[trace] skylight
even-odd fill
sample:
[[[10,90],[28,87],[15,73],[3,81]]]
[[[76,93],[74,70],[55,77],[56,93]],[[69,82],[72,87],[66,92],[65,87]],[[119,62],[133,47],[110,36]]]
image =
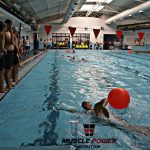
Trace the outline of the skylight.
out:
[[[108,3],[108,4],[114,0],[86,0],[86,2],[94,2],[97,4],[86,4],[86,3],[81,7],[80,11],[97,11],[97,12],[103,9],[105,6],[103,6],[103,3]]]
[[[108,3],[108,4],[114,0],[86,0],[86,2],[99,2],[104,3]]]
[[[102,6],[96,5],[83,5],[80,10],[81,11],[99,11],[105,7],[101,5]]]

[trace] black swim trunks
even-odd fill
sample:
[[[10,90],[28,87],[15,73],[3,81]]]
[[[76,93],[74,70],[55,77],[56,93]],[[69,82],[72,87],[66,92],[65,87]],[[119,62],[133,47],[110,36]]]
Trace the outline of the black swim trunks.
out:
[[[2,71],[3,70],[5,66],[4,67],[5,63],[5,60],[4,53],[0,53],[0,71]]]
[[[5,56],[5,69],[9,70],[13,65],[14,59],[14,51],[7,51],[7,54]]]
[[[30,50],[30,46],[26,46],[26,48],[25,46],[26,50]]]
[[[14,53],[14,59],[13,63],[14,65],[18,65],[19,63],[19,58],[16,51]]]

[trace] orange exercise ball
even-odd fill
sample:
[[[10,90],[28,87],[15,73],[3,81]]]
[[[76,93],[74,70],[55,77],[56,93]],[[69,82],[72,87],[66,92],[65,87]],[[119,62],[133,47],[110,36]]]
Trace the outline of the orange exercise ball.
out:
[[[123,109],[128,107],[130,102],[130,96],[127,90],[126,90],[122,88],[115,88],[113,89],[112,89],[108,95],[108,101],[111,106],[116,109]]]

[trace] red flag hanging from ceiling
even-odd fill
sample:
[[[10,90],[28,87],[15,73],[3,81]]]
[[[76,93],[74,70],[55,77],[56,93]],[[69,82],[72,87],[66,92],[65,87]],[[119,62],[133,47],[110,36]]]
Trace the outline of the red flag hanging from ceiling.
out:
[[[117,31],[116,32],[117,36],[120,41],[121,36],[122,38],[123,31],[119,30]]]
[[[45,31],[47,35],[48,36],[52,28],[52,26],[46,25],[44,26],[45,30]]]
[[[138,34],[140,42],[141,42],[143,38],[145,33],[143,32],[138,32]]]
[[[72,38],[74,34],[76,30],[77,29],[73,27],[69,27],[69,31],[70,31]]]
[[[98,37],[100,30],[101,29],[93,29],[93,31],[96,39]]]

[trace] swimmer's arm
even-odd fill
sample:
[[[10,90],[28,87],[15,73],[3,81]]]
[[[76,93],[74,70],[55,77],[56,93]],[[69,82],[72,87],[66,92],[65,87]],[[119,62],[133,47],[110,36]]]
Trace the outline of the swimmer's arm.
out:
[[[85,114],[88,112],[82,112],[75,109],[65,109],[61,108],[61,110],[62,110],[72,113]]]
[[[77,113],[78,111],[74,109],[65,109],[61,108],[61,110],[63,110],[73,113]]]
[[[105,100],[103,106],[105,107],[108,103],[108,98],[105,98]]]
[[[14,44],[18,54],[20,56],[19,48],[18,41],[17,37],[15,35],[14,37],[14,43],[16,44]]]

